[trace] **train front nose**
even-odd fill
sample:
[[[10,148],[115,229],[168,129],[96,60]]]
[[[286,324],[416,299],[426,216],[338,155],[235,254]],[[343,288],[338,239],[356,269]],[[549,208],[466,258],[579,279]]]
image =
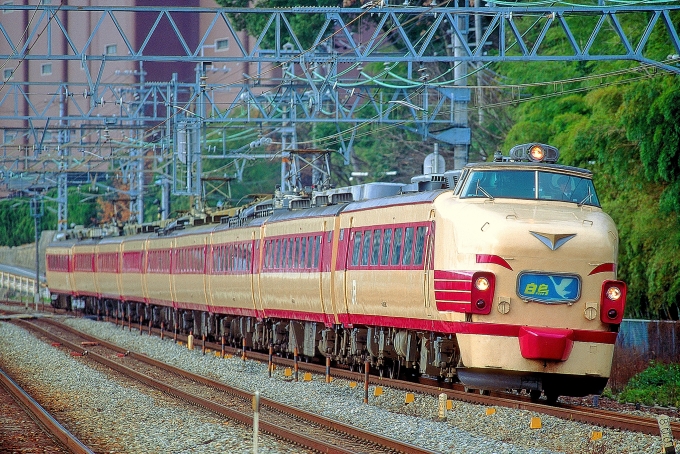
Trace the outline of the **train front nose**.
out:
[[[474,273],[489,273],[488,280],[494,283],[491,309],[483,313],[474,310],[476,300],[471,298],[464,332],[457,336],[464,366],[458,369],[460,381],[474,387],[544,390],[563,395],[582,395],[600,391],[606,384],[610,371],[617,326],[622,316],[625,303],[626,285],[616,279],[617,232],[610,219],[602,213],[588,210],[545,207],[487,202],[466,208],[465,218],[476,221],[456,225],[457,258],[468,261],[470,282]]]

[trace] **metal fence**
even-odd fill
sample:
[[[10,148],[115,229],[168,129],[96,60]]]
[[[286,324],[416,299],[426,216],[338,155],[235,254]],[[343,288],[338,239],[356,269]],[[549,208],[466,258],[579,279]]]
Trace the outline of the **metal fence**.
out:
[[[631,377],[645,369],[651,361],[666,363],[675,362],[680,362],[680,322],[651,320],[635,320],[627,319],[622,321],[615,348],[611,376],[609,385],[616,390],[622,389]]]

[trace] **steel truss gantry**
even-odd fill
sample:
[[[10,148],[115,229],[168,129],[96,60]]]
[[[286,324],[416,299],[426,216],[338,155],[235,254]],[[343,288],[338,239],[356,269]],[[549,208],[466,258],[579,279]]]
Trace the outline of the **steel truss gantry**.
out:
[[[393,6],[386,0],[366,3],[362,8],[230,9],[166,7],[108,7],[57,5],[0,5],[0,14],[25,10],[33,15],[29,34],[13,35],[6,22],[0,23],[0,60],[5,70],[18,68],[23,62],[42,61],[79,62],[84,74],[82,82],[46,83],[8,78],[0,88],[0,129],[17,131],[33,149],[23,154],[23,173],[59,173],[122,158],[141,159],[130,150],[151,146],[173,151],[174,169],[184,166],[186,184],[177,186],[178,172],[171,174],[177,193],[195,194],[200,186],[200,158],[206,131],[227,125],[252,124],[263,130],[284,132],[291,122],[336,123],[338,130],[333,140],[347,161],[355,134],[362,126],[374,123],[397,125],[449,144],[467,146],[470,142],[470,132],[461,116],[472,98],[465,82],[468,64],[477,68],[489,63],[519,61],[591,61],[626,60],[640,64],[640,70],[680,73],[680,5],[529,7],[487,7]],[[149,82],[140,77],[133,83],[108,83],[109,68],[122,62],[134,63],[142,76],[145,62],[182,62],[196,64],[196,82]],[[206,73],[217,67],[254,63],[262,72],[225,85],[207,82]],[[322,24],[311,43],[304,42],[291,26],[291,15],[322,17]],[[235,15],[266,15],[252,45],[245,42],[233,23]],[[193,134],[193,150],[184,150],[195,159],[178,159],[178,125]],[[216,34],[230,40],[232,52],[204,57],[204,51]],[[101,41],[103,33],[124,43],[124,51],[109,56],[92,44]],[[77,23],[79,14],[88,14],[92,25],[88,33],[74,33],[63,20],[64,13]],[[19,173],[19,161],[5,155],[0,180]],[[180,24],[198,14],[202,28],[189,34]],[[44,145],[46,133],[56,132],[60,138],[56,154]],[[458,71],[430,76],[429,64],[446,64]],[[149,51],[158,39],[178,44],[161,54]],[[147,15],[133,32],[123,25],[136,13]],[[486,28],[470,32],[468,17],[483,17]],[[558,54],[550,44],[556,38],[568,43],[566,52]],[[660,50],[648,45],[653,33],[661,37],[666,46]],[[39,106],[30,95],[38,89],[50,94]],[[126,131],[125,140],[112,140],[104,136],[118,129]],[[215,97],[227,88],[235,93],[227,104]],[[383,63],[384,71],[363,71],[363,65]],[[627,26],[628,20],[643,18],[644,28]],[[246,156],[242,149],[231,154],[222,149],[224,157]],[[54,42],[66,43],[63,51],[55,52]],[[600,52],[605,41],[613,53]],[[412,33],[413,23],[421,27],[419,33]],[[1,126],[19,121],[21,126]],[[98,140],[82,140],[95,134]]]

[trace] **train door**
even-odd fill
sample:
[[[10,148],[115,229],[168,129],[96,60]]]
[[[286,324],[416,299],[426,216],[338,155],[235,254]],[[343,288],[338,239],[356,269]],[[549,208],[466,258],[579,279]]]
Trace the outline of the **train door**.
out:
[[[262,301],[262,284],[261,279],[264,267],[263,261],[266,253],[268,253],[266,243],[267,238],[266,229],[266,224],[262,224],[260,228],[257,252],[254,255],[254,260],[251,278],[253,301],[254,308],[258,317],[265,317],[265,313]],[[272,247],[271,243],[268,247]]]
[[[434,218],[435,214],[434,210],[430,210],[430,222],[425,240],[424,260],[423,261],[424,266],[423,271],[423,293],[424,309],[426,316],[432,319],[434,312],[432,305],[434,299],[433,280],[434,247],[435,229],[435,223]]]
[[[259,277],[262,265],[264,245],[262,232],[265,227],[261,227],[260,234],[260,238],[257,237],[257,233],[254,229],[251,235],[251,248],[250,255],[251,265],[249,269],[250,275],[250,283],[252,302],[255,313],[259,316],[263,316],[264,314],[259,296]]]
[[[143,252],[142,253],[142,268],[141,277],[142,295],[145,302],[148,303],[150,302],[150,298],[147,283],[148,258],[149,242],[150,240],[148,236],[146,239],[144,239],[141,247]]]
[[[349,242],[349,234],[353,220],[351,217],[349,228],[343,228],[341,223],[336,224],[336,228],[334,235],[337,239],[337,243],[333,242],[336,254],[333,260],[332,283],[331,283],[333,299],[339,323],[350,324],[348,301],[346,297],[347,293],[346,272],[347,249]]]
[[[321,251],[319,274],[319,283],[321,303],[325,316],[326,325],[339,324],[338,315],[338,307],[333,289],[336,276],[336,272],[338,249],[338,237],[340,221],[339,217],[335,217],[332,224],[328,221],[324,221],[322,226],[320,242],[317,246]]]
[[[171,299],[173,307],[177,307],[176,286],[175,281],[174,270],[177,265],[177,258],[173,251],[176,251],[176,241],[174,238],[169,240],[168,244],[169,250],[168,259],[169,257],[169,267],[170,271],[169,276],[169,287]]]
[[[215,238],[214,237],[215,232],[214,229],[207,235],[206,246],[205,266],[206,286],[206,302],[209,312],[215,312],[214,294],[213,289],[215,277],[214,247]]]

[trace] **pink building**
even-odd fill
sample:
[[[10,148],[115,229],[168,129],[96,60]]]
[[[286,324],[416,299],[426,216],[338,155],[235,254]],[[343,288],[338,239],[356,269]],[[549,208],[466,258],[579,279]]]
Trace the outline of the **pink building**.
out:
[[[170,84],[174,73],[179,84],[195,84],[198,61],[241,54],[233,35],[223,21],[217,24],[199,49],[199,44],[215,15],[211,12],[198,12],[191,8],[217,8],[214,0],[64,0],[52,20],[49,16],[54,10],[33,8],[12,9],[21,5],[35,5],[36,0],[3,0],[0,20],[11,41],[0,35],[0,55],[12,55],[12,46],[20,52],[25,49],[26,58],[5,60],[1,68],[0,110],[0,197],[8,195],[7,175],[24,172],[57,170],[61,150],[68,146],[70,157],[86,157],[87,152],[102,156],[108,151],[96,148],[105,142],[118,143],[132,136],[139,140],[150,140],[142,133],[155,125],[143,120],[135,131],[131,126],[139,116],[133,109],[144,89],[142,83]],[[211,93],[217,105],[224,108],[232,103],[240,87],[257,68],[254,64],[230,62],[206,66],[207,84],[218,87]],[[149,33],[158,17],[159,2],[164,8],[183,7],[187,12],[172,12],[172,19],[188,49],[197,53],[197,61],[177,62],[153,61],[153,56],[182,55],[184,47],[167,16],[162,16],[153,33]],[[68,169],[75,171],[105,170],[106,164],[90,159],[88,166],[81,169],[69,162]],[[148,11],[115,10],[112,16],[104,9],[110,7],[149,7]],[[136,52],[141,48],[147,61],[139,62],[131,58],[129,48]],[[240,32],[236,35],[247,51],[254,41]],[[94,96],[87,88],[98,81],[99,92]],[[160,104],[164,110],[145,114],[157,117],[165,116],[165,104]],[[63,59],[83,54],[83,59]],[[41,4],[49,5],[51,0],[42,0]],[[86,7],[85,11],[71,7]],[[190,96],[179,93],[178,98]],[[109,119],[102,122],[97,116]]]

